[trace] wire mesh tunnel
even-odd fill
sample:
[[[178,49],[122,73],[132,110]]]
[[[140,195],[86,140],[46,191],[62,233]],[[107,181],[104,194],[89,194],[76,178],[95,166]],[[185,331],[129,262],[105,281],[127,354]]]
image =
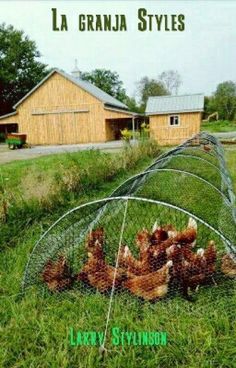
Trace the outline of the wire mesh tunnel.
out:
[[[54,293],[59,294],[77,293],[81,298],[81,302],[85,307],[91,303],[96,305],[96,314],[108,313],[110,300],[115,297],[114,316],[118,313],[122,315],[123,306],[139,305],[140,301],[154,302],[164,298],[170,300],[181,298],[191,299],[199,288],[207,292],[217,287],[225,289],[226,285],[230,294],[234,293],[234,283],[233,278],[236,274],[236,222],[235,199],[229,174],[226,166],[222,147],[216,139],[206,133],[201,133],[157,158],[154,163],[141,173],[127,180],[112,193],[110,197],[80,206],[68,212],[49,228],[34,247],[26,268],[22,284],[24,290],[33,286],[47,294]]]

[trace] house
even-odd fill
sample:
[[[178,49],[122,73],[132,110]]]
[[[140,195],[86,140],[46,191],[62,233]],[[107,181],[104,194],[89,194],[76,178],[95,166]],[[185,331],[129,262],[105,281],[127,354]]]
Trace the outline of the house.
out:
[[[72,76],[58,69],[54,69],[37,85],[14,106],[15,112],[0,117],[0,132],[18,132],[27,134],[27,141],[31,144],[67,144],[93,142],[103,142],[120,138],[120,130],[126,127],[134,130],[135,114],[129,111],[126,105],[90,83],[81,79],[78,75],[79,71],[75,70]]]
[[[146,114],[149,118],[150,130],[150,137],[158,141],[159,145],[176,145],[181,143],[192,136],[196,134],[200,131],[200,127],[204,105],[204,94],[193,94],[191,95],[161,96],[148,98],[146,110]]]

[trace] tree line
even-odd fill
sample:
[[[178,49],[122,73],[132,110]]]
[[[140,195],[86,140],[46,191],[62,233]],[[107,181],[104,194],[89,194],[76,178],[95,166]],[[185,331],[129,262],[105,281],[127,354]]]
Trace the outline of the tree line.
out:
[[[26,34],[21,30],[15,29],[12,25],[0,24],[0,115],[11,112],[15,103],[16,103],[49,73],[51,69],[45,64],[39,61],[41,55],[34,41],[30,40]],[[156,79],[145,76],[137,83],[136,97],[131,97],[127,95],[124,85],[117,72],[104,69],[96,69],[94,70],[81,73],[81,78],[89,81],[112,96],[125,103],[131,111],[142,113],[145,111],[147,100],[149,96],[154,96],[173,95],[177,94],[182,83],[182,79],[177,70],[167,70],[158,75]],[[205,97],[205,103],[204,112],[206,117],[214,112],[218,112],[220,119],[228,120],[232,120],[236,118],[236,83],[232,81],[227,81],[219,84],[212,96]]]

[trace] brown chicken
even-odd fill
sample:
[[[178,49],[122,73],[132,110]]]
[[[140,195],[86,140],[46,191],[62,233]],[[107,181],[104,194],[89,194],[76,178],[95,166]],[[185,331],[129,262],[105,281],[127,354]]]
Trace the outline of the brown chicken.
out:
[[[168,231],[165,229],[161,227],[157,227],[153,232],[150,238],[152,244],[158,244],[162,242],[163,241],[167,240],[169,236],[168,235]]]
[[[177,245],[173,245],[168,251],[169,253],[168,257],[173,261],[173,269],[172,276],[174,280],[178,281],[182,289],[184,296],[188,298],[189,296],[189,290],[196,290],[200,285],[209,283],[213,278],[216,266],[216,252],[215,243],[211,240],[205,250],[199,249],[197,253],[192,252],[190,248],[186,248],[186,246]]]
[[[210,152],[212,149],[210,145],[211,144],[205,144],[204,143],[203,148],[205,152]]]
[[[227,254],[222,257],[221,270],[226,276],[232,277],[236,277],[236,263],[230,255],[231,254]]]
[[[166,264],[167,260],[167,250],[174,244],[178,244],[192,246],[195,244],[197,233],[197,226],[196,221],[191,218],[190,217],[187,229],[181,232],[177,232],[172,225],[166,225],[158,228],[156,222],[153,228],[153,232],[151,235],[146,229],[138,233],[136,239],[136,244],[140,251],[139,257],[136,259],[132,254],[128,247],[122,247],[119,259],[119,264],[130,272],[136,275],[144,275],[156,271]]]
[[[168,261],[167,264],[157,271],[141,276],[135,276],[129,279],[122,284],[127,289],[133,294],[146,300],[153,300],[164,297],[168,291],[168,284],[170,279],[169,272],[170,267],[172,267],[172,261]]]
[[[120,251],[119,258],[119,264],[120,266],[125,268],[129,274],[139,275],[143,275],[148,273],[151,272],[149,261],[149,253],[148,251],[151,243],[150,242],[150,236],[149,232],[145,229],[144,229],[137,234],[136,239],[136,245],[139,250],[139,254],[138,258],[135,258],[132,254],[128,246],[122,246]]]
[[[100,250],[101,254],[101,257],[104,258],[103,250],[104,240],[104,230],[103,228],[99,228],[95,230],[90,232],[87,238],[86,245],[85,245],[88,252],[88,253]],[[96,248],[96,244],[98,244],[101,246],[97,247]]]
[[[169,237],[169,238],[159,243],[156,243],[151,236],[151,240],[152,246],[148,248],[149,258],[149,262],[151,270],[154,271],[160,268],[167,262],[168,254],[168,250],[171,246],[175,244],[179,244],[182,246],[186,246],[191,247],[195,244],[197,233],[196,229],[196,228],[192,227],[192,226],[181,232],[179,232],[173,231],[173,237]]]
[[[189,228],[183,231],[178,233],[173,239],[174,239],[174,243],[184,245],[184,244],[193,245],[195,241],[197,236],[197,232],[196,229],[192,228]]]
[[[157,244],[171,237],[172,238],[177,235],[177,232],[173,225],[169,224],[162,226],[158,226],[156,221],[153,226],[152,231],[151,240],[153,244]]]
[[[61,255],[57,261],[55,261],[49,260],[46,264],[42,273],[42,277],[43,281],[48,285],[49,290],[56,292],[61,291],[64,289],[69,288],[72,284],[74,280],[74,278],[71,273],[71,271],[67,263],[65,256]]]
[[[115,288],[119,287],[124,279],[126,279],[126,272],[119,268],[118,267],[117,272],[114,267],[106,264],[103,249],[104,238],[104,234],[102,229],[98,229],[90,233],[87,240],[86,247],[88,250],[88,258],[87,262],[79,273],[76,277],[77,281],[82,281],[86,283],[95,288],[101,292],[105,292],[111,289],[114,281]]]

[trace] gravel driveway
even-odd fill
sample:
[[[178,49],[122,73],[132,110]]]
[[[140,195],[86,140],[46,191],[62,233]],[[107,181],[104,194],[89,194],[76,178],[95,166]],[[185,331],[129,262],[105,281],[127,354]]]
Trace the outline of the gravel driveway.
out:
[[[40,146],[36,146],[29,149],[23,149],[9,150],[7,144],[0,144],[0,164],[1,164],[17,160],[22,160],[34,158],[48,155],[53,154],[69,152],[73,152],[92,149],[99,149],[104,151],[108,151],[119,150],[123,147],[123,141],[112,141],[110,142],[100,143],[78,144],[68,145]]]
[[[219,139],[236,139],[236,131],[231,131],[233,132],[225,132],[217,133],[213,133],[213,135]]]

